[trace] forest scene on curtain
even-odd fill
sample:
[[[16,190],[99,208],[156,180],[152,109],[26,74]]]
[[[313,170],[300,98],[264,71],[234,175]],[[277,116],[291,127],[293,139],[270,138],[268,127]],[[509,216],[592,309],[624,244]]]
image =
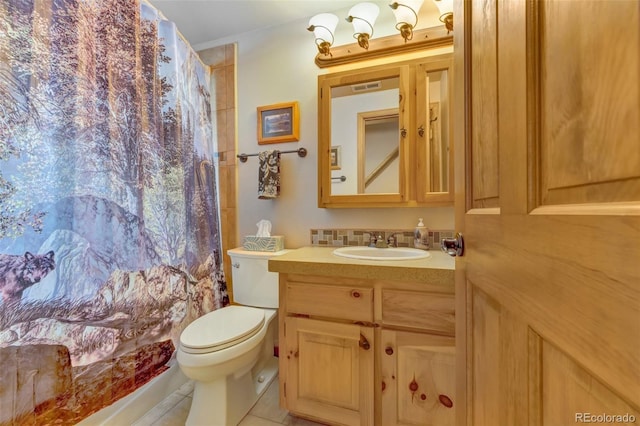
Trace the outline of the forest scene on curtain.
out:
[[[168,367],[182,330],[195,318],[228,303],[220,243],[210,107],[209,72],[173,26],[151,6],[138,0],[0,0],[0,424],[73,424],[135,390]]]

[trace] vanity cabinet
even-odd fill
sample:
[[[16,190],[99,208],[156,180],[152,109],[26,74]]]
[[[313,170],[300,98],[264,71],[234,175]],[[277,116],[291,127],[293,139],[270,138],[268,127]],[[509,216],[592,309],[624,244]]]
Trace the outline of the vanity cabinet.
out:
[[[331,425],[453,425],[455,405],[454,336],[454,302],[453,287],[444,287],[427,283],[280,273],[280,375],[281,405],[294,414]]]
[[[453,130],[450,118],[452,91],[452,54],[445,54],[420,59],[322,75],[318,77],[319,114],[318,119],[318,203],[320,207],[382,207],[448,205],[453,203],[453,152],[451,144]]]
[[[390,330],[382,328],[378,347],[381,369],[381,424],[385,426],[404,425],[426,425],[451,426],[455,425],[454,399],[455,385],[455,343],[453,337],[440,336],[423,333]]]
[[[285,320],[286,334],[286,352],[287,376],[286,387],[287,407],[289,411],[336,424],[359,425],[373,424],[374,363],[373,328],[350,324],[295,317],[289,317]]]

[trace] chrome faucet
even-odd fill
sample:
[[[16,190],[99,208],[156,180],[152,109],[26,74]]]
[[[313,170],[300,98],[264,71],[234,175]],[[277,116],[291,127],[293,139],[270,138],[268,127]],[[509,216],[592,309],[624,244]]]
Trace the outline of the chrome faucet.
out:
[[[396,235],[401,234],[401,232],[397,232],[392,234],[387,238],[387,243],[388,247],[398,247],[397,239]]]
[[[375,242],[375,247],[378,248],[386,248],[388,247],[388,243],[386,242],[381,234],[379,234],[376,239]]]
[[[389,246],[385,243],[385,242],[384,238],[381,233],[367,232],[364,232],[370,235],[370,237],[368,247],[375,248],[385,248]]]
[[[368,247],[375,247],[376,240],[375,238],[375,234],[372,232],[366,231],[363,233],[369,234],[369,242]]]
[[[365,231],[364,233],[370,236],[368,247],[375,248],[383,248],[398,247],[398,242],[397,235],[403,234],[401,232],[397,232],[393,233],[385,240],[382,232],[377,232]]]

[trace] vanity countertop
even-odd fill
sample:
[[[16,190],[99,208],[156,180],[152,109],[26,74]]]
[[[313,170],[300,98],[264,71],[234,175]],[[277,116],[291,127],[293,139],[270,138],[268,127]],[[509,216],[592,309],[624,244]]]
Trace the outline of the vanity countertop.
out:
[[[391,260],[377,261],[346,258],[335,255],[332,251],[339,247],[309,246],[291,250],[280,256],[269,259],[269,271],[282,273],[333,276],[351,278],[403,281],[453,283],[454,277],[455,262],[454,258],[441,251],[433,250],[429,251],[430,257],[424,259],[395,261]]]

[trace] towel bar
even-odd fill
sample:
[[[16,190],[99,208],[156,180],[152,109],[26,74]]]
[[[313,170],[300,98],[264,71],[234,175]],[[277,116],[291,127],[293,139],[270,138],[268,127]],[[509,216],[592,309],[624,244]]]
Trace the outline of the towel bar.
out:
[[[304,148],[300,148],[296,150],[280,151],[279,150],[280,154],[295,153],[297,153],[299,157],[306,157],[308,151]],[[248,157],[257,156],[259,155],[259,153],[249,154],[241,153],[243,154],[238,154],[237,157],[243,163],[247,161]]]

